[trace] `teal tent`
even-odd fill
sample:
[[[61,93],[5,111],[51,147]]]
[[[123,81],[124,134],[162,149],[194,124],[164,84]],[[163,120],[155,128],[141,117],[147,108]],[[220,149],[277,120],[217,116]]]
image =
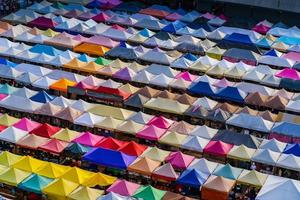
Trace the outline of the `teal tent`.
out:
[[[47,186],[47,185],[53,181],[53,179],[47,178],[46,177],[35,174],[33,174],[31,175],[20,183],[18,186],[20,189],[40,194],[42,193],[42,189]]]
[[[219,176],[223,176],[222,177],[230,179],[235,180],[238,178],[242,171],[242,169],[234,167],[233,167],[229,164],[225,164],[227,165],[219,165],[215,170],[213,173],[213,175]]]

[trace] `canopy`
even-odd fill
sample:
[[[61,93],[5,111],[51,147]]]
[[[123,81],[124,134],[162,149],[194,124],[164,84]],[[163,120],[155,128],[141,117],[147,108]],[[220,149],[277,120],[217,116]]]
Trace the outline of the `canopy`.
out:
[[[280,153],[271,151],[272,150],[264,149],[258,149],[255,153],[252,158],[252,161],[262,163],[268,165],[275,166],[277,161],[280,156]]]
[[[90,187],[100,186],[101,187],[108,186],[112,184],[116,181],[116,177],[103,174],[104,173],[97,172],[99,173],[93,173],[92,177],[91,177],[84,182],[83,185],[86,185]]]
[[[157,140],[155,141],[159,140],[160,137],[165,134],[166,130],[161,128],[159,128],[153,125],[148,125],[146,126],[135,135],[138,137],[143,138],[149,140]]]
[[[57,178],[61,176],[67,172],[69,169],[70,171],[70,167],[68,166],[61,165],[49,162],[47,163],[38,169],[35,173],[44,177],[53,178],[51,179]]]
[[[51,139],[47,142],[44,144],[40,146],[39,145],[39,149],[50,152],[55,154],[59,154],[67,147],[69,143],[55,139],[54,137],[53,139]]]
[[[228,144],[221,141],[210,141],[204,149],[204,153],[210,154],[223,157],[227,155],[232,148],[233,146],[232,144]]]
[[[79,185],[73,182],[63,179],[59,178],[61,179],[56,179],[56,180],[52,182],[44,188],[43,188],[42,192],[46,194],[53,198],[64,198],[67,196],[79,186]]]
[[[0,140],[1,140],[12,143],[16,143],[22,138],[28,134],[28,132],[22,130],[14,127],[9,127],[5,129],[1,132],[0,136]]]
[[[35,173],[35,172],[39,170],[39,168],[44,166],[46,163],[45,161],[39,160],[30,156],[23,156],[22,158],[15,163],[14,162],[13,167],[24,171],[31,172]]]
[[[135,183],[124,180],[118,180],[110,186],[106,191],[108,192],[112,192],[125,196],[132,196],[137,190],[137,189],[141,186]]]
[[[96,199],[100,197],[101,197],[104,192],[104,191],[83,186],[80,186],[71,193],[67,197],[73,200],[91,200]]]
[[[155,161],[150,159],[146,157],[142,157],[134,161],[128,168],[129,171],[144,175],[149,176],[150,176],[155,169],[162,164],[158,161]]]
[[[26,136],[21,139],[17,142],[17,145],[24,148],[35,149],[36,149],[40,146],[46,143],[47,141],[48,143],[48,139],[43,137],[38,136],[33,134],[30,134]]]
[[[52,179],[37,175],[38,174],[33,174],[21,182],[18,186],[20,189],[25,190],[30,192],[39,193],[41,194],[42,193],[42,189],[54,180]]]
[[[1,151],[0,158],[0,165],[9,167],[16,163],[17,162],[22,158],[20,155],[14,154],[7,151],[3,151],[2,153]]]
[[[83,132],[80,136],[74,139],[73,142],[75,142],[85,145],[93,147],[97,145],[101,140],[103,140],[104,137],[103,136],[99,136],[91,133],[89,132]]]
[[[61,130],[61,128],[47,124],[46,122],[45,124],[43,124],[30,132],[32,134],[33,134],[43,137],[49,138],[56,133]]]
[[[0,181],[5,184],[12,186],[16,186],[22,182],[25,179],[31,175],[31,173],[29,172],[23,171],[19,169],[11,167],[9,168],[0,174]]]
[[[187,186],[189,186],[198,189],[201,187],[209,176],[209,174],[206,174],[199,171],[195,169],[188,169],[184,171],[177,180],[177,183]]]
[[[230,179],[235,180],[238,178],[242,171],[242,169],[234,167],[233,167],[229,164],[223,165],[219,164],[221,165],[218,165],[214,172],[212,173],[217,176],[222,176],[222,177]]]
[[[158,167],[153,171],[152,176],[153,178],[161,180],[170,181],[175,181],[178,177],[178,175],[175,171],[173,167],[170,163],[167,163],[163,165]]]
[[[68,90],[69,85],[71,87],[76,85],[76,82],[71,81],[67,79],[63,78],[64,79],[61,79],[55,82],[48,87],[51,89],[56,90],[64,92],[67,92]]]
[[[133,196],[134,198],[138,198],[150,200],[160,200],[164,196],[166,192],[162,190],[157,189],[149,185],[150,186],[142,186],[135,192]]]
[[[90,151],[84,155],[83,159],[90,162],[108,167],[116,168],[121,169],[125,169],[137,158],[134,156],[130,156],[118,151],[111,150],[107,149],[97,148]],[[107,159],[108,156],[111,159]]]
[[[239,177],[238,176],[237,182],[248,185],[250,185],[258,187],[262,187],[264,184],[268,176],[269,175],[264,174],[254,170],[248,171],[250,170],[243,170]]]
[[[171,164],[175,168],[182,169],[186,169],[195,158],[195,157],[185,154],[179,151],[175,152],[172,152],[167,156],[165,160]]]
[[[153,160],[159,161],[162,162],[166,159],[165,158],[171,153],[168,151],[162,150],[156,147],[148,147],[140,157],[147,157]]]
[[[215,169],[218,165],[218,163],[206,160],[205,158],[197,159],[198,158],[194,159],[192,163],[189,165],[188,169],[195,169],[205,174],[211,174]]]
[[[244,145],[239,145],[241,146],[234,146],[230,151],[227,156],[229,158],[231,158],[244,161],[250,161],[252,157],[256,150],[257,149],[249,148],[248,147]]]
[[[72,168],[65,172],[60,178],[62,178],[66,180],[71,181],[75,183],[85,185],[84,183],[88,181],[94,174],[93,172],[87,171],[76,167],[72,167]]]

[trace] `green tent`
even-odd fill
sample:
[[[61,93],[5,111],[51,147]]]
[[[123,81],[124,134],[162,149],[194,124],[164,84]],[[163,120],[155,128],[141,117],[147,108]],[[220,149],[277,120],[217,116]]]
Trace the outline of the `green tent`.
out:
[[[16,88],[7,84],[3,84],[5,85],[1,85],[0,88],[0,93],[3,94],[11,94],[15,92],[15,91],[19,89],[17,88]]]
[[[215,169],[216,170],[212,173],[217,176],[222,176],[222,177],[230,179],[235,180],[238,178],[242,171],[242,169],[234,167],[233,167],[229,164],[225,164],[227,165],[220,165]]]
[[[102,57],[98,57],[95,61],[97,64],[102,65],[107,65],[111,63],[111,60],[106,59]]]
[[[83,154],[89,151],[90,149],[91,151],[91,148],[80,144],[78,143],[70,143],[68,147],[65,150],[75,154]]]
[[[149,185],[150,186],[143,186],[138,189],[133,196],[135,198],[139,199],[156,200],[160,200],[165,195],[166,191],[160,190],[153,187]]]
[[[42,192],[41,190],[45,187],[51,182],[54,180],[46,177],[35,174],[33,174],[31,175],[20,183],[18,186],[20,189],[25,190],[27,191],[36,193],[41,194]]]

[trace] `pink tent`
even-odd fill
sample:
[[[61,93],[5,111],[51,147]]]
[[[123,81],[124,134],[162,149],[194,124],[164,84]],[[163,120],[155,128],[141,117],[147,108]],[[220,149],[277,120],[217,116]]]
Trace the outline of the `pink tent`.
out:
[[[174,122],[175,121],[166,118],[162,116],[157,116],[159,117],[155,117],[150,120],[147,125],[153,125],[159,128],[166,129],[170,127]]]
[[[190,72],[184,71],[186,72],[181,72],[175,76],[175,79],[177,79],[181,78],[185,80],[186,81],[190,81],[190,82],[196,79],[198,77],[194,75],[189,73]]]
[[[179,151],[176,152],[172,152],[165,160],[171,164],[174,168],[181,169],[186,169],[195,158],[196,157],[188,155],[183,153]]]
[[[208,12],[204,14],[200,17],[203,17],[209,20],[215,18],[216,16]]]
[[[137,137],[142,138],[149,140],[154,140],[156,141],[165,134],[166,130],[166,129],[159,128],[153,125],[148,125],[150,126],[146,126],[140,131],[136,134]]]
[[[221,88],[224,88],[228,86],[233,86],[234,84],[234,83],[229,81],[225,78],[218,80],[216,80],[213,84],[213,86]]]
[[[72,39],[77,41],[84,42],[88,40],[89,38],[83,36],[79,34],[78,34],[73,37],[72,38]]]
[[[4,94],[0,94],[0,101],[7,97],[9,95]]]
[[[297,70],[288,68],[284,68],[286,69],[281,70],[278,72],[277,72],[275,76],[279,77],[280,78],[287,78],[291,79],[298,80],[300,79],[300,74]]]
[[[58,154],[62,152],[69,144],[69,143],[55,139],[52,139],[48,141],[48,142],[44,144],[37,148],[39,149],[53,153]]]
[[[229,18],[223,14],[221,14],[218,16],[221,20],[222,19],[227,21]]]
[[[210,141],[205,147],[203,152],[209,154],[215,155],[218,156],[225,157],[232,148],[233,146],[232,144],[228,144],[221,141]]]
[[[19,129],[30,132],[31,131],[35,129],[41,125],[40,123],[33,121],[32,121],[27,118],[22,118],[22,119],[15,123],[13,126]]]
[[[176,13],[173,13],[167,16],[166,17],[167,20],[174,21],[178,20],[183,17],[182,16],[182,15],[179,14],[175,12]]]
[[[110,16],[102,12],[92,18],[93,20],[99,23],[100,22],[106,22],[109,18],[110,20]]]
[[[119,42],[117,42],[109,38],[102,36],[94,35],[96,36],[93,36],[86,41],[88,43],[100,45],[111,48],[115,47],[119,45]]]
[[[140,186],[139,184],[134,183],[124,180],[118,180],[112,184],[107,190],[108,192],[112,192],[125,196],[132,196],[137,190]]]
[[[101,136],[95,135],[89,132],[83,132],[80,136],[73,140],[73,142],[75,142],[85,145],[94,147],[95,146],[105,137]]]
[[[252,30],[262,34],[266,34],[270,29],[270,27],[268,27],[262,24],[258,24],[260,25],[256,25],[256,26],[252,28]]]
[[[300,62],[300,53],[296,52],[289,52],[289,53],[282,55],[282,57],[288,59],[298,62]]]
[[[117,30],[125,31],[126,29],[119,25],[115,24],[110,27]]]

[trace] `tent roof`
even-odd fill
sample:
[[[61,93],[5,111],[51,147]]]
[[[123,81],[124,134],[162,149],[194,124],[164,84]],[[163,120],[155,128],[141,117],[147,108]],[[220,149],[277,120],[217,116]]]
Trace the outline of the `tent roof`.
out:
[[[146,149],[140,157],[147,157],[153,160],[154,160],[158,161],[163,162],[170,153],[169,151],[163,150],[156,147],[150,147]]]
[[[32,174],[29,172],[23,171],[19,169],[11,167],[10,167],[0,174],[0,180],[1,182],[11,186],[15,186],[15,187],[19,184],[25,179]]]
[[[112,192],[125,196],[132,196],[140,186],[140,185],[135,183],[124,180],[116,180],[107,190],[108,192]]]
[[[71,193],[67,197],[73,200],[89,200],[96,199],[100,197],[101,197],[104,192],[104,191],[87,187],[83,186],[80,186]]]
[[[22,156],[8,152],[9,151],[3,151],[2,153],[1,151],[0,158],[0,165],[9,167],[10,166],[11,166],[17,162],[22,158]]]
[[[46,164],[39,168],[36,172],[36,174],[40,175],[44,177],[53,178],[57,178],[61,176],[69,170],[70,170],[70,167],[68,166],[61,165],[49,162],[46,163]]]
[[[194,159],[192,163],[189,165],[188,169],[195,169],[203,173],[207,174],[211,174],[215,169],[218,165],[218,163],[206,160],[205,158],[199,158],[201,159],[195,158],[197,159]]]
[[[175,152],[171,152],[166,158],[166,161],[170,163],[174,168],[185,169],[186,169],[195,158],[195,157],[185,154],[179,151]]]
[[[35,173],[37,171],[46,164],[46,162],[41,160],[36,159],[30,156],[23,156],[20,160],[13,164],[13,167],[24,171],[31,172]]]
[[[36,193],[41,193],[41,190],[46,186],[54,180],[52,179],[37,175],[38,174],[33,174],[21,182],[18,186],[20,188],[24,190]]]
[[[234,167],[233,167],[229,164],[224,165],[220,164],[220,166],[219,164],[215,170],[214,170],[213,174],[217,176],[221,176],[228,179],[236,180],[238,178],[242,171],[242,169]]]
[[[174,181],[178,178],[178,174],[175,171],[173,167],[170,163],[167,163],[163,165],[158,167],[153,171],[152,176],[152,177],[156,177],[155,178],[164,180],[169,181]]]
[[[146,157],[141,157],[143,158],[139,158],[133,162],[129,167],[128,165],[128,170],[136,173],[141,174],[148,176],[150,176],[155,169],[160,166],[161,163],[159,161],[155,161],[150,159]]]
[[[195,188],[200,188],[203,183],[204,185],[204,183],[209,176],[209,174],[206,174],[196,170],[197,169],[188,169],[184,171],[177,180],[177,183],[184,185],[186,185]]]
[[[48,195],[54,197],[65,197],[67,196],[79,186],[79,184],[63,179],[59,178],[60,179],[57,179],[45,187],[42,191]]]
[[[243,170],[239,177],[238,176],[237,182],[247,184],[259,187],[262,187],[264,184],[268,176],[269,175],[264,174],[254,170],[248,171],[250,170]]]
[[[49,138],[60,130],[62,129],[60,128],[46,123],[44,124],[43,124],[30,132],[32,134],[33,134],[43,137]]]
[[[204,149],[204,153],[213,154],[213,155],[222,156],[226,156],[232,148],[233,146],[232,144],[228,144],[221,141],[210,141]]]
[[[137,190],[133,196],[133,197],[138,198],[140,198],[150,200],[159,200],[164,196],[166,192],[162,190],[157,189],[149,185],[150,186],[142,186]]]
[[[223,177],[217,176],[212,176],[214,175],[210,176],[203,186],[203,188],[207,188],[211,190],[222,192],[226,192],[227,194],[234,186],[236,181],[228,179]]]

